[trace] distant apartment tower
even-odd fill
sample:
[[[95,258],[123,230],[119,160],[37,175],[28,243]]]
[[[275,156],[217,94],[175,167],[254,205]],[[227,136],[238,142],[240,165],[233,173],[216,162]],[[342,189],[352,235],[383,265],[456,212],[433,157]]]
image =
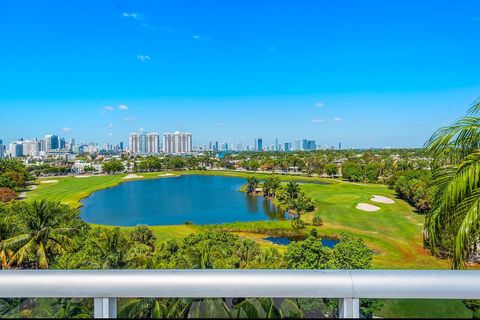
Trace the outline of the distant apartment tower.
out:
[[[301,147],[300,140],[295,140],[295,151],[300,151],[301,149]]]
[[[292,144],[287,142],[287,143],[284,144],[284,151],[288,152],[292,150]]]
[[[158,154],[160,151],[160,137],[158,133],[147,133],[146,138],[146,154],[150,154],[150,155],[154,154]]]
[[[160,139],[158,133],[131,133],[129,140],[129,149],[131,153],[136,155],[141,154],[139,155],[144,155],[149,154],[147,155],[158,154],[160,151]],[[119,148],[123,149],[123,142]]]
[[[255,139],[255,150],[258,151],[262,151],[263,149],[263,140],[262,138],[259,138]]]
[[[49,135],[45,135],[44,139],[45,143],[45,150],[43,151],[49,152],[53,151],[57,151],[60,147],[60,140],[58,136],[51,134],[47,134]]]
[[[42,145],[41,141],[40,141],[35,138],[35,139],[30,140],[26,140],[22,142],[23,152],[22,152],[24,156],[38,156],[40,152],[41,150],[42,152]]]
[[[6,156],[6,148],[4,144],[3,146],[3,142],[1,139],[0,142],[0,159],[5,158]]]
[[[131,133],[129,139],[129,147],[130,153],[135,155],[140,154],[146,154],[146,133]]]
[[[9,144],[9,151],[10,157],[15,158],[24,156],[23,155],[23,146],[22,141],[17,141]]]
[[[172,133],[165,133],[163,136],[163,144],[164,152],[168,154],[187,154],[192,152],[192,133],[182,133],[178,131]],[[216,141],[217,147],[218,149],[218,144]]]

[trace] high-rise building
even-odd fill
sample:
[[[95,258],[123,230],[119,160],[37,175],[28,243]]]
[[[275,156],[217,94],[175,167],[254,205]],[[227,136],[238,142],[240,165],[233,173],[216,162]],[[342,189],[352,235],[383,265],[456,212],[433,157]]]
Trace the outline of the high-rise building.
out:
[[[129,150],[131,154],[146,154],[147,148],[147,137],[146,133],[132,133],[130,134],[129,143]]]
[[[278,141],[278,138],[276,138],[275,141],[275,151],[280,151],[280,145]]]
[[[124,151],[124,143],[122,142],[120,142],[119,146],[119,150],[122,151]]]
[[[182,133],[178,131],[172,133],[165,133],[163,137],[163,144],[164,152],[168,154],[187,154],[192,152],[192,133]],[[218,141],[217,144],[217,151],[218,149]]]
[[[147,133],[146,138],[146,154],[150,154],[150,155],[154,154],[158,154],[160,151],[160,138],[158,133]]]
[[[295,151],[300,151],[301,149],[300,140],[295,140]]]
[[[45,150],[46,152],[57,151],[60,147],[60,140],[58,136],[51,134],[47,135],[46,135],[44,139],[45,141]]]
[[[17,141],[9,144],[9,151],[10,157],[14,158],[23,156],[23,146],[22,141]]]
[[[6,156],[6,148],[4,144],[3,146],[3,142],[1,139],[0,142],[0,159],[5,158]]]
[[[262,138],[259,138],[255,139],[255,147],[256,151],[262,151],[263,149],[263,140]]]
[[[22,141],[22,147],[23,149],[22,154],[25,156],[38,156],[40,151],[41,151],[41,143],[35,138],[33,138],[35,139]]]
[[[284,144],[284,151],[289,152],[287,151],[291,151],[292,147],[292,144],[287,142],[287,143]]]
[[[311,151],[315,151],[316,149],[316,141],[314,140],[308,140],[307,145],[307,149],[305,150]]]

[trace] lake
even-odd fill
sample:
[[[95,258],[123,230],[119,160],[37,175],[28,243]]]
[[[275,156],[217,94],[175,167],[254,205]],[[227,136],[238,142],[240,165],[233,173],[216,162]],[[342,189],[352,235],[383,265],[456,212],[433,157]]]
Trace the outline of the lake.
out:
[[[191,222],[195,224],[214,224],[268,220],[286,220],[286,212],[276,207],[269,199],[248,195],[239,191],[246,179],[215,176],[187,175],[185,176],[147,180],[131,181],[123,183],[115,187],[95,192],[89,197],[82,200],[81,216],[83,220],[89,223],[116,226],[159,225],[176,225]]]

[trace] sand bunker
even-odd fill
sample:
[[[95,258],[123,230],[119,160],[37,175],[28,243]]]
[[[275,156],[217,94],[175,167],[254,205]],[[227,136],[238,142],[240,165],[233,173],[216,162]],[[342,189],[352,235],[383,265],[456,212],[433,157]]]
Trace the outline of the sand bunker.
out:
[[[368,212],[373,212],[378,211],[382,208],[369,204],[363,203],[359,203],[356,208],[356,209]]]
[[[60,182],[57,180],[44,180],[39,182],[42,184],[45,184],[56,183]]]
[[[140,179],[144,177],[142,176],[141,176],[134,174],[130,174],[126,176],[121,179],[127,180],[130,179]]]
[[[167,174],[162,174],[158,175],[159,177],[163,177],[174,176],[176,175],[169,173],[165,173]]]
[[[88,178],[92,176],[90,175],[79,175],[75,176],[75,178]]]
[[[378,203],[389,204],[394,204],[395,202],[391,199],[387,197],[382,196],[374,195],[371,201]]]

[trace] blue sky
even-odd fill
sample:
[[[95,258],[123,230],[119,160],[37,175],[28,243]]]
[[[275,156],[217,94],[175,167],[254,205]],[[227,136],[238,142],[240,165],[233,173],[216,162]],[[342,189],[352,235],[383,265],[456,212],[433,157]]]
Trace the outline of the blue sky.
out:
[[[269,143],[306,138],[315,139],[323,146],[335,145],[340,141],[347,147],[419,147],[436,128],[450,123],[463,114],[480,94],[480,41],[480,1],[438,1],[250,0],[212,1],[175,0],[149,1],[3,1],[0,28],[0,139],[9,140],[39,136],[52,132],[81,141],[115,142],[126,141],[129,132],[139,130],[163,132],[186,129],[194,134],[194,143],[199,144],[214,140],[252,144],[255,137],[262,137]]]

